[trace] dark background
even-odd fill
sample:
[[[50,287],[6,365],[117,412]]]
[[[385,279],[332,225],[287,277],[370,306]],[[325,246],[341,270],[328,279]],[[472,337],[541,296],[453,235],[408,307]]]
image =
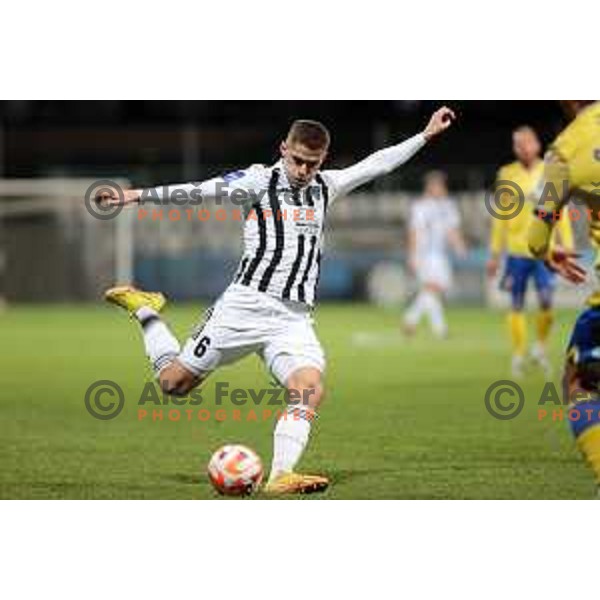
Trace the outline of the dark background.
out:
[[[525,122],[537,128],[544,142],[549,142],[565,123],[557,101],[388,101],[7,101],[0,103],[0,132],[3,150],[0,154],[0,175],[6,177],[83,176],[103,177],[126,176],[136,185],[205,178],[227,169],[243,167],[256,162],[268,163],[275,160],[279,141],[284,135],[291,121],[297,118],[310,118],[323,121],[331,130],[333,137],[329,166],[344,166],[385,145],[396,143],[422,129],[432,111],[443,103],[457,110],[459,118],[453,133],[437,141],[427,151],[427,168],[442,167],[449,172],[451,185],[458,188],[476,189],[491,183],[498,165],[511,160],[510,131]],[[418,187],[425,161],[418,161],[376,185],[380,187],[414,189]]]

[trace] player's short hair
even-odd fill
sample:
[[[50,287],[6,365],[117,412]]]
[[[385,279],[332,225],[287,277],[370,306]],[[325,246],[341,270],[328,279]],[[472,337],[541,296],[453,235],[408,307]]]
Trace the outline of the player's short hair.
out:
[[[310,120],[297,120],[292,123],[286,139],[288,143],[298,143],[303,145],[312,150],[323,150],[328,148],[330,143],[330,135],[328,130],[321,122]]]
[[[440,170],[431,170],[426,173],[423,178],[423,183],[425,186],[431,183],[435,182],[439,182],[443,184],[443,185],[447,185],[448,179],[447,175],[444,171]]]
[[[528,125],[522,125],[518,127],[516,127],[513,131],[513,136],[514,134],[523,133],[528,133],[532,135],[537,139],[539,138],[538,134],[534,128]]]

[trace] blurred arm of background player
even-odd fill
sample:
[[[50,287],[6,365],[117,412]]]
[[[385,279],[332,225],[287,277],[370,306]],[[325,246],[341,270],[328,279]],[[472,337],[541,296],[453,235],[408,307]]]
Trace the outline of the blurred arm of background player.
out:
[[[555,214],[561,214],[563,219],[567,218],[563,210],[569,200],[569,190],[565,189],[564,182],[568,180],[568,165],[557,153],[549,152],[545,158],[545,166],[544,175],[536,191],[536,217],[528,230],[528,242],[530,250],[534,256],[545,260],[550,268],[572,283],[583,283],[586,278],[586,271],[576,262],[577,256],[573,250],[573,241],[571,232],[570,248],[557,245],[552,248],[550,242],[556,223]],[[561,243],[569,242],[568,235],[565,241],[565,229],[561,229]]]
[[[448,233],[448,240],[451,247],[454,253],[458,258],[463,259],[467,258],[467,248],[465,240],[461,230],[458,228],[451,228]]]
[[[418,232],[414,225],[410,225],[408,232],[407,264],[410,272],[413,276],[416,276],[418,270],[417,251],[416,253],[417,245],[417,240]]]
[[[489,278],[493,278],[496,276],[499,268],[501,257],[505,249],[506,239],[506,229],[507,221],[494,218],[491,226],[489,250],[490,250],[490,256],[486,264],[486,272]]]
[[[562,216],[556,228],[556,237],[557,244],[569,253],[575,253],[575,245],[572,227],[568,214],[568,208],[564,207],[562,211]]]
[[[497,274],[502,256],[506,249],[507,238],[508,220],[496,218],[492,218],[489,247],[490,256],[486,264],[486,272],[488,277],[494,278]],[[499,208],[504,206],[511,207],[510,200],[507,193],[500,197]],[[502,169],[499,169],[496,179],[496,182],[503,180],[505,178]]]

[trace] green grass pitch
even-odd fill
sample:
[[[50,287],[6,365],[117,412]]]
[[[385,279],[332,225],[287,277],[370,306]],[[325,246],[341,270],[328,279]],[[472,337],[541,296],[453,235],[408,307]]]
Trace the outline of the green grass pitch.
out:
[[[511,421],[496,421],[484,409],[484,392],[494,380],[510,378],[504,314],[480,309],[454,309],[449,312],[451,338],[436,343],[425,330],[409,341],[400,337],[398,314],[363,305],[323,305],[317,310],[317,329],[328,356],[327,397],[300,470],[330,475],[333,484],[327,492],[311,498],[347,499],[514,498],[590,498],[593,493],[592,478],[575,450],[566,422],[539,421],[537,401],[544,385],[543,375],[533,372],[523,381],[527,404],[519,417]],[[0,445],[0,498],[217,499],[204,474],[211,452],[224,443],[240,442],[256,449],[269,467],[273,419],[262,422],[258,407],[258,422],[234,422],[231,404],[221,406],[229,415],[226,421],[168,420],[165,413],[164,421],[138,420],[138,401],[145,382],[152,380],[137,328],[122,312],[108,306],[9,307],[0,317],[2,387]],[[232,388],[268,387],[270,378],[257,358],[252,357],[218,372],[207,382],[200,407],[215,413],[214,382],[227,380]],[[112,421],[99,421],[88,415],[83,400],[88,385],[99,379],[116,380],[123,388],[126,399],[124,411]],[[201,314],[200,306],[171,306],[165,315],[182,340]],[[557,367],[575,311],[560,312],[552,340],[552,359]],[[253,406],[240,407],[244,420]]]

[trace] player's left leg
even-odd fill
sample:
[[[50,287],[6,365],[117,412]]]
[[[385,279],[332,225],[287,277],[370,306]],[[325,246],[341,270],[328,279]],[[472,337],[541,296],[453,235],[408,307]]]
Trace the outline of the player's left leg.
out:
[[[534,361],[543,369],[547,376],[551,376],[551,365],[547,355],[547,342],[554,320],[553,306],[554,286],[554,275],[542,261],[537,261],[534,275],[534,279],[538,297],[539,311],[536,318],[536,341],[531,351],[531,355]]]
[[[424,288],[421,288],[407,310],[403,318],[402,329],[405,334],[409,336],[415,334],[420,321],[427,311],[427,294]]]
[[[415,327],[422,315],[427,315],[433,334],[440,338],[447,337],[447,325],[444,312],[443,297],[445,291],[451,286],[451,273],[448,261],[443,257],[430,257],[421,262],[418,275],[421,285],[421,290],[414,304],[408,312],[404,322],[406,332],[411,332],[411,326]]]
[[[590,400],[569,405],[569,423],[578,449],[593,472],[596,485],[598,498],[600,498],[600,402],[597,400]]]
[[[524,372],[527,343],[527,327],[525,315],[525,300],[530,267],[533,263],[531,259],[514,256],[509,256],[506,261],[505,270],[500,285],[501,289],[509,292],[511,300],[511,309],[508,315],[509,332],[512,350],[511,370],[514,377],[519,378],[523,376]]]
[[[444,308],[444,294],[451,288],[452,282],[452,272],[449,259],[443,255],[439,255],[431,258],[426,280],[426,288],[429,293],[429,303],[428,310],[431,329],[435,336],[441,339],[447,337],[448,331]]]
[[[563,404],[568,406],[570,427],[578,448],[593,472],[596,484],[597,496],[600,500],[600,402],[597,391],[600,386],[600,364],[595,354],[596,345],[598,341],[592,333],[594,329],[591,325],[598,322],[597,312],[588,310],[580,316],[573,332],[571,340],[571,346],[564,366],[563,377]]]
[[[202,382],[202,377],[194,374],[177,360],[180,353],[180,344],[167,325],[161,318],[159,313],[164,308],[166,301],[165,297],[160,293],[143,291],[130,286],[122,286],[109,289],[105,294],[106,300],[128,311],[132,317],[140,324],[142,332],[146,354],[163,390],[171,395],[184,395]]]
[[[290,320],[282,323],[283,327],[279,329],[265,346],[262,357],[277,380],[286,386],[288,403],[283,410],[276,423],[273,436],[273,457],[270,475],[265,491],[272,494],[291,493],[307,493],[324,490],[329,483],[326,477],[299,474],[294,471],[308,443],[312,426],[324,397],[323,373],[325,366],[324,354],[312,327],[310,316],[300,317],[289,314]]]
[[[438,282],[430,281],[425,285],[426,295],[426,301],[427,313],[429,318],[431,330],[435,336],[441,339],[446,337],[448,333],[448,328],[445,316],[443,298],[445,287]]]

